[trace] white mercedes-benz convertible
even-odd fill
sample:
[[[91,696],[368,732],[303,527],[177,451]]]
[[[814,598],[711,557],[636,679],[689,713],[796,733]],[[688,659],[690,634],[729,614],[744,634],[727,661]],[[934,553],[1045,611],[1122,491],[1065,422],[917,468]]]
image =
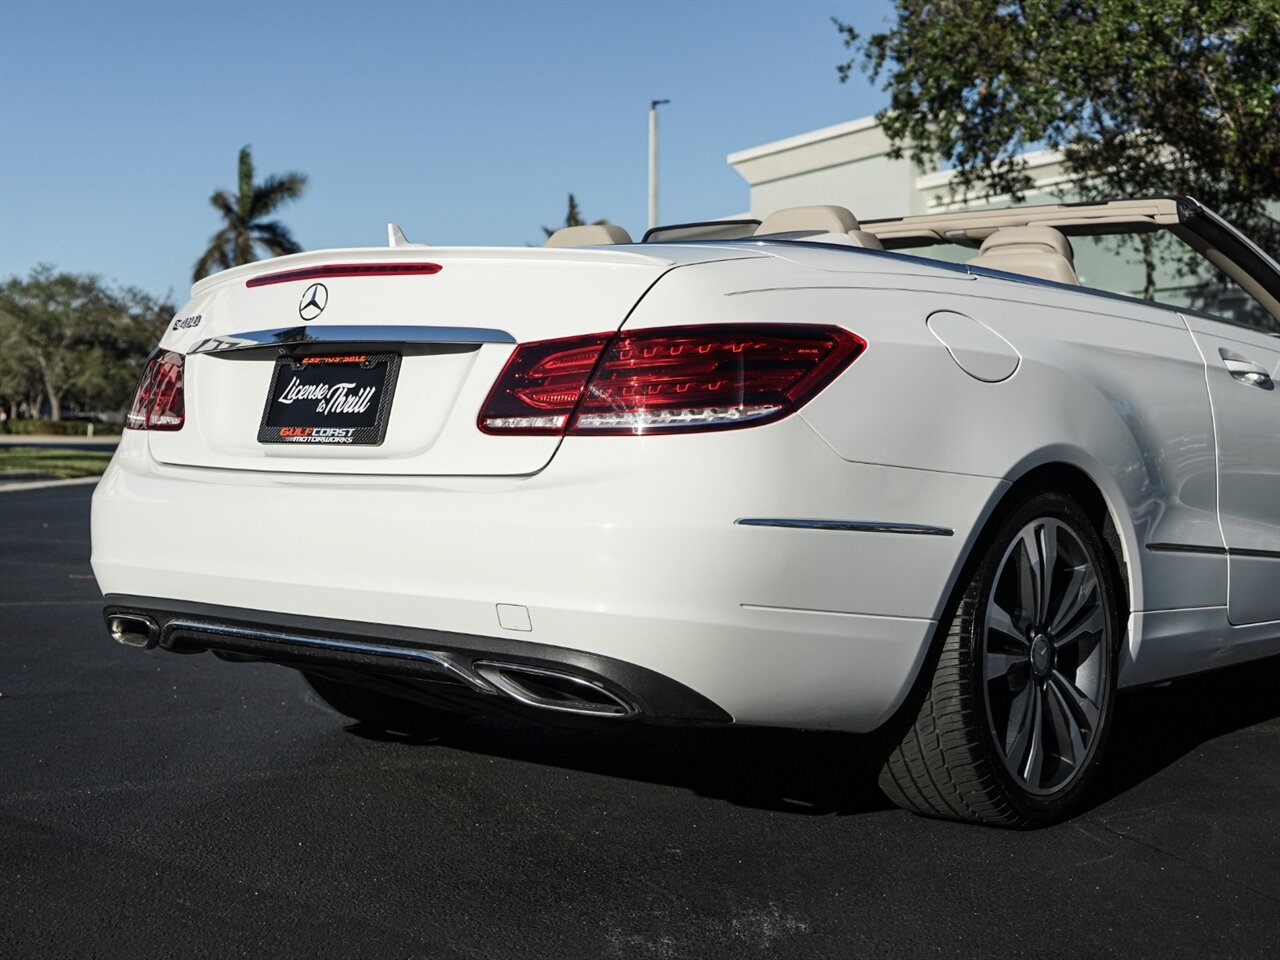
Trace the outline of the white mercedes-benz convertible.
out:
[[[471,714],[575,715],[607,722],[765,725],[867,733],[883,790],[902,807],[933,816],[1025,827],[1062,818],[1077,804],[1101,762],[1117,690],[1280,653],[1280,266],[1196,201],[1172,197],[907,217],[859,224],[843,207],[788,208],[765,219],[655,229],[637,244],[616,226],[566,228],[541,249],[450,248],[408,243],[393,225],[388,248],[317,251],[231,269],[199,282],[147,365],[117,453],[93,496],[93,560],[111,636],[126,645],[293,666],[341,714],[385,729],[431,733]],[[1172,244],[1205,264],[1199,274],[1138,257],[1137,281],[1119,276],[1130,253]]]

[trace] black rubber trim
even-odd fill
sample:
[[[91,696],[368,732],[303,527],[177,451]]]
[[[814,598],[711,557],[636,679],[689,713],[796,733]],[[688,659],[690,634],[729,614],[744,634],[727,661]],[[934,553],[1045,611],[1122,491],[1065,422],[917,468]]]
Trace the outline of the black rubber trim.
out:
[[[1147,543],[1146,549],[1153,552],[1184,553],[1223,556],[1228,555],[1225,547],[1164,543]]]
[[[104,617],[128,614],[147,616],[159,625],[159,648],[180,653],[214,652],[225,659],[266,661],[296,668],[338,671],[345,679],[412,682],[421,693],[483,712],[511,713],[540,717],[551,712],[518,705],[477,674],[473,665],[476,661],[498,661],[560,671],[604,686],[634,707],[636,719],[686,724],[731,723],[732,717],[707,698],[675,680],[639,665],[592,653],[521,640],[291,614],[132,595],[108,594],[104,599]],[[331,649],[320,645],[329,640],[352,649]],[[374,653],[355,648],[360,644],[377,645]],[[289,634],[305,642],[291,643]]]
[[[1260,549],[1244,548],[1228,548],[1227,553],[1229,557],[1245,557],[1275,559],[1280,559],[1280,551],[1272,551]]]
[[[1213,546],[1185,545],[1181,544],[1149,543],[1145,548],[1154,552],[1186,553],[1206,555],[1246,557],[1276,559],[1280,559],[1280,551],[1246,548],[1228,548]]]

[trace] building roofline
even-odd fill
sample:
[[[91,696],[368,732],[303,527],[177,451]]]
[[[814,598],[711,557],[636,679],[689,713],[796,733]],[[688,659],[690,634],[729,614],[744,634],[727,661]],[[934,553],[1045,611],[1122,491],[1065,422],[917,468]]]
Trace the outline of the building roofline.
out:
[[[871,129],[880,125],[874,115],[818,129],[794,136],[738,151],[727,156],[727,162],[731,165],[810,145],[849,134]]]

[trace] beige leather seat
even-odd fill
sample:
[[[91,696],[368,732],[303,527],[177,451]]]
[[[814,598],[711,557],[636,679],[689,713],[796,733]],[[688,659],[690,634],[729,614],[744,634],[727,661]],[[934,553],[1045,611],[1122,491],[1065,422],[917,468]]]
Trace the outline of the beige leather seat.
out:
[[[611,224],[593,224],[560,228],[546,240],[545,247],[576,247],[597,245],[630,244],[632,240],[628,232],[622,227]]]
[[[813,205],[780,209],[767,216],[755,231],[754,236],[761,236],[794,232],[814,232],[846,234],[854,245],[872,249],[883,249],[881,243],[874,235],[862,230],[857,219],[847,208],[833,205]]]
[[[1066,237],[1055,228],[1038,226],[1017,226],[998,229],[984,240],[978,256],[966,262],[971,265],[1076,285],[1080,283],[1074,268],[1072,252]]]

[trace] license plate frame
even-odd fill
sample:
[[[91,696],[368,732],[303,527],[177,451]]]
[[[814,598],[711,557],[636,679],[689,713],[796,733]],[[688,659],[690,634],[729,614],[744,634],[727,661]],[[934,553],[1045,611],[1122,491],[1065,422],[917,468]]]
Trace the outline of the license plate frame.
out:
[[[399,353],[352,351],[297,356],[281,355],[275,361],[258,431],[257,442],[355,446],[380,446],[385,439],[401,360]]]

